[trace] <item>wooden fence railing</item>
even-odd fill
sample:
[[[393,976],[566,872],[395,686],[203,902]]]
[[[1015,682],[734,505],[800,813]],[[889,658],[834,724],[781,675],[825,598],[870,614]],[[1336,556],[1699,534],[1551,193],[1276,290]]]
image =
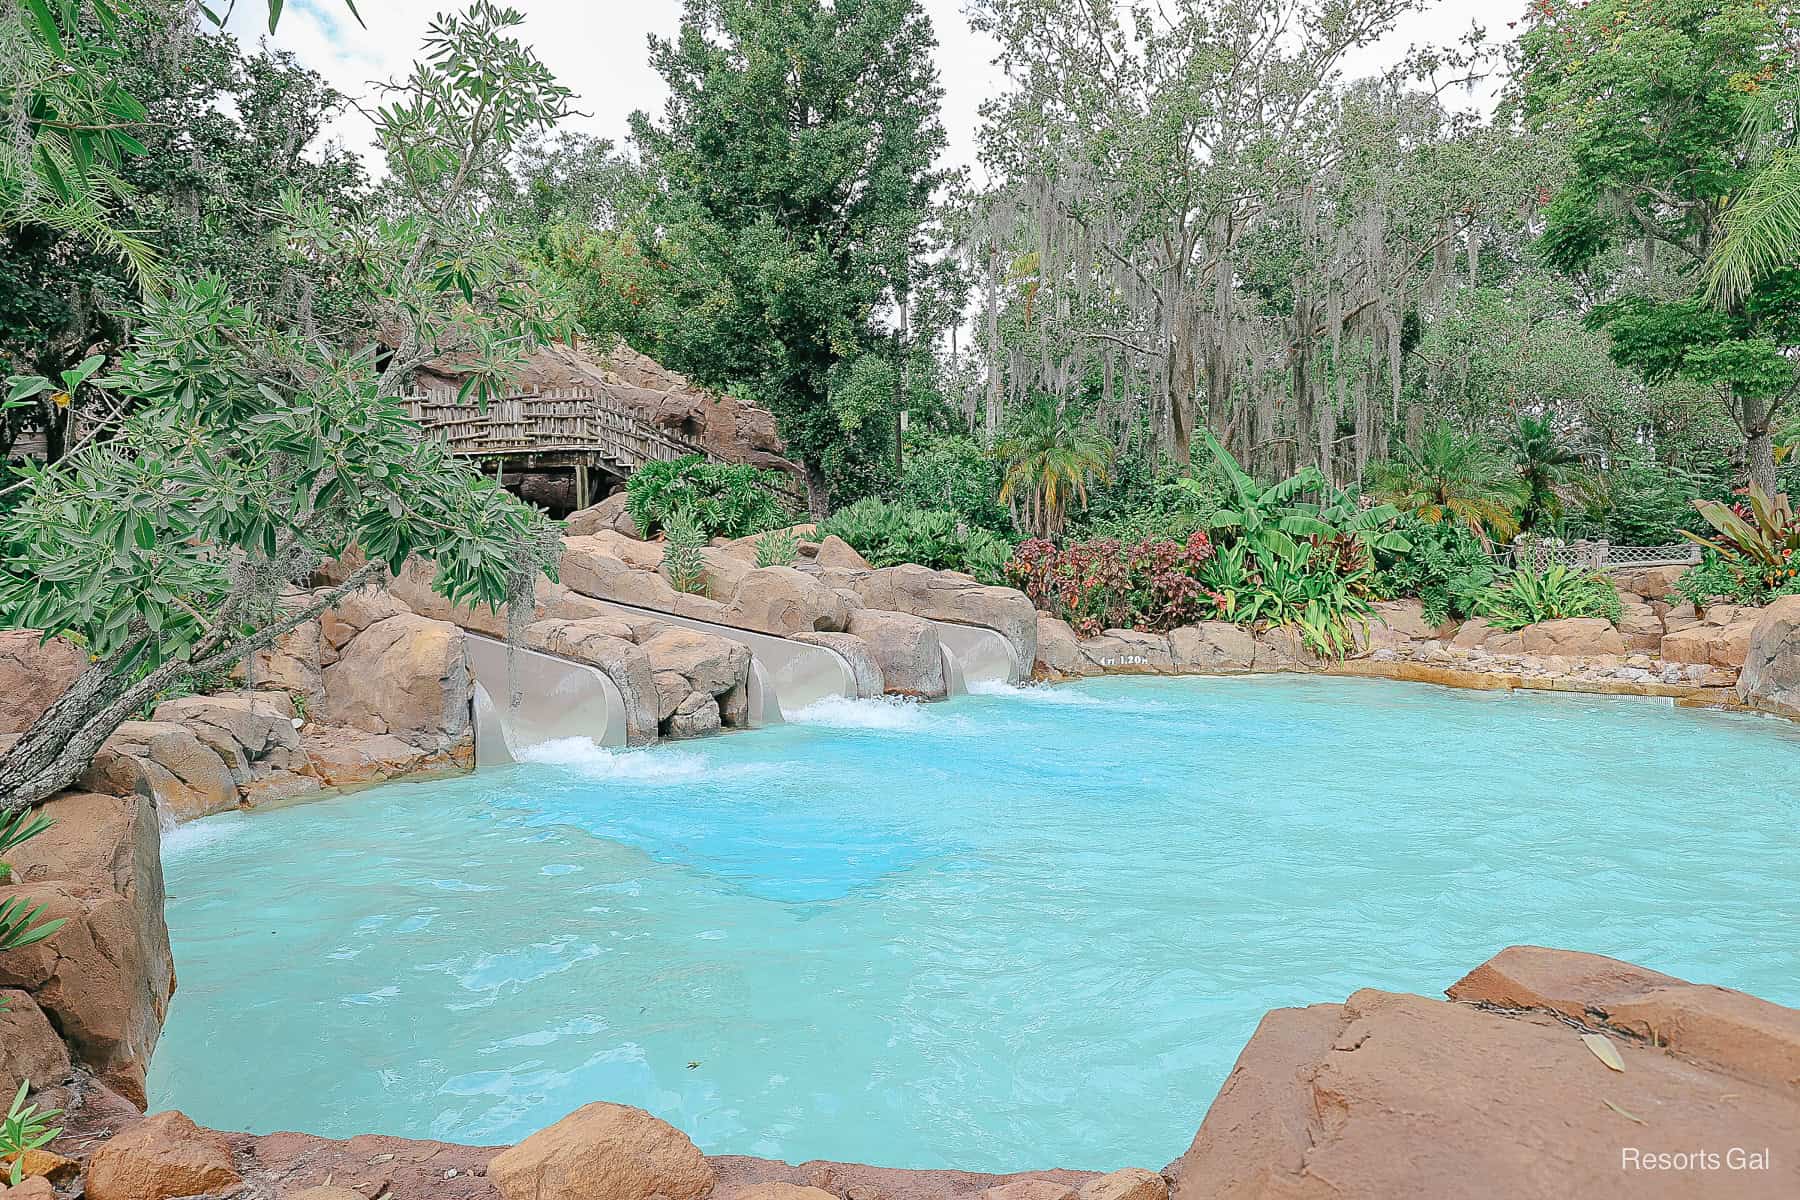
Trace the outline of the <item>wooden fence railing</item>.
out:
[[[589,387],[552,388],[491,401],[484,409],[472,402],[459,402],[455,390],[443,389],[407,397],[410,415],[432,436],[444,439],[455,452],[475,457],[582,452],[595,452],[633,470],[646,461],[664,461],[707,452],[698,442],[646,423],[636,409]]]
[[[1621,546],[1602,541],[1577,540],[1569,543],[1529,542],[1513,545],[1512,552],[1514,563],[1541,571],[1552,562],[1597,571],[1620,570],[1657,566],[1692,565],[1701,561],[1700,546],[1686,541],[1654,546]]]

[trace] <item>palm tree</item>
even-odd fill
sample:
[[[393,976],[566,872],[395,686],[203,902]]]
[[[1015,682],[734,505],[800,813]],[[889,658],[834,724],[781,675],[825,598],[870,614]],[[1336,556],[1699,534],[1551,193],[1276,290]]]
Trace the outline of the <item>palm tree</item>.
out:
[[[1460,521],[1482,538],[1508,542],[1520,529],[1517,511],[1523,488],[1509,476],[1507,464],[1477,436],[1462,434],[1442,423],[1425,433],[1418,450],[1403,445],[1396,457],[1370,466],[1369,493],[1429,522]]]
[[[1506,445],[1513,458],[1522,491],[1521,527],[1535,531],[1543,521],[1561,515],[1565,493],[1585,480],[1580,451],[1563,440],[1552,415],[1536,417],[1520,413],[1516,427],[1508,431]]]
[[[1005,467],[999,499],[1007,505],[1022,495],[1028,524],[1035,535],[1048,537],[1060,531],[1071,496],[1085,504],[1090,483],[1107,478],[1112,456],[1110,444],[1096,431],[1048,396],[1041,396],[1014,419],[1012,431],[995,451]]]
[[[1744,94],[1743,149],[1754,171],[1729,201],[1707,263],[1708,297],[1722,309],[1735,309],[1764,277],[1800,261],[1800,148],[1784,143],[1784,131],[1791,130],[1793,109],[1800,104],[1800,71],[1790,73]]]

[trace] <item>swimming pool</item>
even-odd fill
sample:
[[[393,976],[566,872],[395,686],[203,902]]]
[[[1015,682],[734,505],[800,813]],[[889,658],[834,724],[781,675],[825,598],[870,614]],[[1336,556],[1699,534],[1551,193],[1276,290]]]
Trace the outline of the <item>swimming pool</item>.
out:
[[[1610,954],[1675,974],[1800,1004],[1800,735],[1783,721],[1675,709],[1658,701],[1453,691],[1381,681],[1281,676],[1232,679],[1117,679],[966,697],[941,705],[829,701],[788,726],[623,754],[555,745],[529,765],[187,825],[167,837],[168,914],[181,984],[151,1074],[151,1101],[217,1127],[346,1135],[370,1131],[488,1144],[517,1139],[593,1099],[636,1104],[678,1125],[706,1151],[976,1169],[1160,1167],[1183,1150],[1264,1010],[1339,998],[1364,985],[1434,994],[1504,945],[1522,941]]]

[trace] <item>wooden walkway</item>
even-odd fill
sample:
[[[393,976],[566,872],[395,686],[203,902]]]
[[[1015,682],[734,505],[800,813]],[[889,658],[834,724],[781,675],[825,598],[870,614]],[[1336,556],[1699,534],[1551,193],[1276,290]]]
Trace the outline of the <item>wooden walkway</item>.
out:
[[[577,509],[591,501],[588,472],[595,468],[624,479],[647,462],[672,460],[691,455],[711,457],[703,444],[646,421],[640,411],[597,388],[567,385],[508,396],[489,403],[484,410],[472,402],[459,402],[455,389],[434,389],[405,398],[411,416],[430,436],[444,440],[454,453],[495,462],[497,470],[509,464],[524,468],[572,468],[575,472]]]

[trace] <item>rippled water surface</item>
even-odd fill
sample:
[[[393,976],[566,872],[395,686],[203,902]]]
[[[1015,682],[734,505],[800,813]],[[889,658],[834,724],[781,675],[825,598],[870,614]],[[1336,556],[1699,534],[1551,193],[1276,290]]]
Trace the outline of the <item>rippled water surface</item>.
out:
[[[554,746],[528,766],[189,825],[164,849],[180,987],[151,1077],[152,1099],[214,1126],[345,1135],[368,1130],[491,1144],[520,1137],[594,1098],[637,1104],[681,1126],[707,1151],[972,1168],[1161,1166],[1184,1149],[1242,1045],[1266,1008],[1339,998],[1364,985],[1434,994],[1503,945],[1520,941],[1586,949],[1800,1005],[1800,738],[1785,724],[1625,700],[1455,692],[1374,681],[1280,677],[1256,679],[1099,680],[1067,688],[975,696],[936,706],[829,703],[789,726],[628,754]]]

